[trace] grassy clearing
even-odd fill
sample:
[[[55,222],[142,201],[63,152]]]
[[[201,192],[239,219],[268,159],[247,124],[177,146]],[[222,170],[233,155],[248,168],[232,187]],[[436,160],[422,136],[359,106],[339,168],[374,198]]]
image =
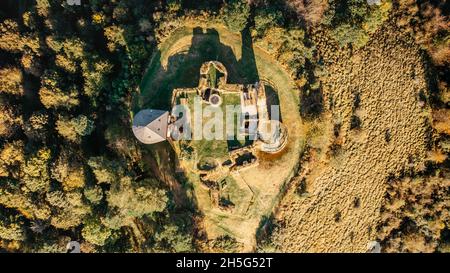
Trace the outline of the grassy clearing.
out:
[[[366,47],[354,53],[353,58],[344,58],[346,51],[339,51],[335,53],[338,57],[331,55],[323,57],[329,73],[321,78],[326,112],[323,116],[324,120],[317,124],[311,124],[308,143],[311,148],[308,161],[302,162],[302,173],[306,183],[307,193],[299,197],[293,186],[280,204],[276,219],[284,224],[283,228],[276,228],[270,237],[279,252],[366,252],[368,241],[377,240],[377,226],[381,219],[393,220],[380,215],[386,187],[394,182],[387,183],[388,177],[402,177],[405,170],[420,172],[426,159],[427,144],[427,121],[423,114],[426,110],[417,98],[419,90],[427,90],[426,71],[421,59],[420,50],[395,28],[387,26],[383,31],[377,32]],[[356,114],[362,121],[360,128],[352,128],[352,118]],[[355,90],[358,90],[358,106],[355,106]],[[387,129],[390,136],[388,141],[386,137]],[[323,48],[330,48],[325,43]]]
[[[223,43],[218,31],[211,28],[208,29],[184,27],[176,31],[161,45],[158,53],[154,54],[140,87],[142,107],[162,107],[169,108],[173,89],[184,87],[197,87],[199,79],[199,69],[204,62],[212,60],[217,60],[223,63],[229,71],[229,82],[240,83],[246,81],[246,75],[254,73],[252,66],[246,66],[241,64],[234,53],[233,48]]]
[[[280,100],[282,121],[289,126],[289,142],[283,153],[276,157],[268,157],[268,162],[260,161],[260,166],[243,171],[229,178],[231,182],[222,193],[236,205],[233,213],[221,211],[211,204],[209,192],[201,187],[198,176],[192,173],[199,159],[209,157],[224,159],[228,157],[229,142],[223,141],[192,141],[191,144],[198,155],[197,160],[183,160],[180,164],[189,173],[188,177],[193,187],[199,208],[204,215],[204,227],[210,239],[225,234],[231,235],[244,244],[244,251],[251,251],[255,246],[255,234],[261,218],[270,214],[283,186],[294,174],[305,137],[302,130],[303,126],[299,114],[299,95],[293,81],[278,62],[267,53],[258,47],[251,48],[244,46],[240,35],[229,31],[220,25],[197,26],[191,22],[187,22],[186,26],[177,30],[161,44],[159,53],[153,57],[141,86],[141,107],[169,108],[173,88],[190,88],[198,86],[199,71],[201,64],[206,61],[215,60],[222,62],[228,69],[228,83],[253,83],[255,73],[273,87],[272,94],[274,100]],[[223,105],[239,103],[238,96],[232,98],[225,95]],[[255,53],[250,59],[246,58],[250,53]]]
[[[226,135],[225,118],[226,120],[226,110],[227,106],[238,106],[240,103],[240,99],[239,94],[225,93],[221,95],[222,101],[221,110],[223,114],[224,125],[223,132],[223,140],[209,140],[205,139],[199,140],[193,140],[188,142],[194,149],[197,155],[196,160],[201,161],[207,158],[215,158],[221,163],[229,159],[228,152],[233,148],[241,147],[246,145],[246,140],[240,140],[235,136],[233,140],[227,140]],[[196,125],[193,120],[194,106],[194,100],[196,99],[200,100],[202,98],[194,93],[181,94],[188,100],[188,105],[191,115],[191,119],[192,131],[194,131]],[[235,115],[234,131],[236,133],[239,125],[237,115]],[[203,125],[210,121],[213,117],[203,119]],[[209,105],[203,103],[203,110]],[[175,98],[178,103],[180,98]]]

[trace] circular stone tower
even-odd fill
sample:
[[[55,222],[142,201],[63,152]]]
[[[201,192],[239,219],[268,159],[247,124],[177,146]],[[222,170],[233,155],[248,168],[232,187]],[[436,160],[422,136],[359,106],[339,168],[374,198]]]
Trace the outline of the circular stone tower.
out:
[[[145,144],[152,144],[156,143],[161,142],[167,139],[169,118],[169,112],[167,111],[150,109],[146,109],[140,111],[134,116],[132,129],[135,136],[139,141]]]

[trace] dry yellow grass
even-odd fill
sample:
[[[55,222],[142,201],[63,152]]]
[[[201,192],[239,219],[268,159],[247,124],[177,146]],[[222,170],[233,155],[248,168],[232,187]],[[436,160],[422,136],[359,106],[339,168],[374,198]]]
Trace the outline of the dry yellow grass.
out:
[[[332,120],[341,122],[340,136],[342,145],[340,153],[326,162],[322,162],[308,168],[321,167],[310,174],[314,175],[307,194],[300,197],[292,190],[284,197],[276,217],[278,225],[271,237],[278,251],[289,252],[365,252],[368,242],[376,238],[375,228],[380,219],[380,209],[386,189],[387,176],[398,175],[405,168],[421,169],[427,155],[426,144],[426,116],[424,106],[418,101],[418,93],[427,89],[420,54],[416,46],[390,27],[386,27],[374,35],[368,45],[352,55],[345,52],[330,54],[332,46],[319,44],[319,51],[328,53],[324,57],[329,76],[323,78],[325,108],[330,110]],[[361,129],[350,129],[350,120],[354,114],[361,120]],[[360,101],[359,106],[355,107],[355,94],[359,94]]]

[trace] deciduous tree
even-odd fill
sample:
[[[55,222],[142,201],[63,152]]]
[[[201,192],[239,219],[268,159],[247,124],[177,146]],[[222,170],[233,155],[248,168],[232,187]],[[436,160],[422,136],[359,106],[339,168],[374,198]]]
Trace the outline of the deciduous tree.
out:
[[[153,181],[151,179],[147,179],[140,181],[133,181],[130,177],[126,176],[111,184],[111,188],[107,195],[107,200],[110,208],[107,219],[104,221],[106,225],[113,229],[117,229],[123,226],[129,226],[135,218],[139,218],[145,215],[150,215],[153,213],[162,211],[166,208],[168,200],[166,193],[164,190],[156,188]]]
[[[24,223],[19,220],[18,217],[6,217],[2,215],[0,215],[0,238],[7,240],[23,241],[26,239],[26,235],[24,225]]]
[[[71,86],[65,86],[61,74],[53,70],[46,70],[41,80],[41,87],[39,93],[40,99],[43,105],[47,108],[58,108],[62,107],[69,108],[73,107],[79,104],[78,93],[75,87]]]
[[[24,46],[24,40],[22,36],[20,34],[18,23],[12,20],[8,19],[7,19],[0,24],[0,49],[12,52],[20,52],[23,50]]]
[[[9,68],[4,68],[0,69],[0,92],[16,95],[22,95],[24,91],[23,86],[23,78],[21,70],[17,68],[13,67],[7,67]]]
[[[4,145],[0,152],[0,176],[8,176],[16,178],[16,179],[20,178],[22,165],[25,161],[24,156],[24,143],[20,140],[9,142]]]
[[[250,7],[246,1],[240,0],[228,0],[225,5],[222,11],[224,23],[226,24],[231,31],[238,32],[242,31],[246,27],[249,15],[250,15]]]
[[[109,160],[102,156],[97,157],[93,157],[89,159],[88,164],[91,168],[96,178],[98,183],[105,183],[109,184],[118,180],[123,170],[122,169],[119,163]]]
[[[101,187],[97,185],[93,185],[95,186],[85,187],[83,191],[84,195],[92,204],[96,205],[100,203],[100,202],[103,198],[103,191]]]
[[[84,168],[81,162],[73,155],[67,150],[63,150],[60,154],[57,159],[53,164],[52,173],[52,177],[61,183],[62,183],[64,190],[69,191],[78,188],[82,188],[85,183]]]
[[[45,192],[49,190],[50,186],[50,182],[49,161],[51,158],[51,151],[46,148],[40,148],[36,153],[32,155],[27,159],[23,169],[24,174],[23,181],[27,189],[32,192]]]
[[[94,122],[83,115],[80,115],[71,119],[66,117],[60,116],[56,123],[56,128],[59,134],[69,140],[77,143],[81,142],[82,137],[85,136],[90,135],[94,129]]]
[[[41,142],[45,140],[48,134],[49,125],[48,124],[48,119],[49,119],[48,115],[44,112],[34,112],[24,124],[24,129],[26,136],[27,134],[28,139],[36,141],[41,141]]]
[[[22,123],[22,119],[18,112],[19,112],[17,108],[16,109],[5,103],[0,103],[0,136],[5,137],[9,137],[12,135],[21,127]]]
[[[64,229],[69,229],[78,226],[82,223],[84,219],[91,211],[90,207],[83,201],[82,194],[78,191],[74,191],[66,193],[59,191],[55,191],[47,193],[47,200],[53,207],[56,211],[52,214],[51,221],[51,225],[57,228]]]
[[[104,225],[102,223],[98,218],[90,217],[88,219],[84,221],[82,231],[82,235],[85,240],[90,243],[99,246],[103,246],[110,237],[112,233],[111,230]]]

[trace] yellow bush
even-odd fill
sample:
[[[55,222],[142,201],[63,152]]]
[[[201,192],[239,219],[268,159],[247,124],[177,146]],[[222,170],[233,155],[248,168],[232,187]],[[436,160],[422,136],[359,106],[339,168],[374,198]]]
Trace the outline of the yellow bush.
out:
[[[92,15],[92,19],[93,23],[98,24],[102,24],[104,21],[104,15],[100,13],[95,13]]]
[[[450,110],[448,109],[441,109],[437,110],[433,110],[432,114],[433,118],[433,128],[435,128],[438,133],[443,133],[449,135],[450,135]]]
[[[18,95],[22,95],[23,93],[23,89],[22,82],[23,78],[22,73],[19,68],[10,67],[12,68],[6,68],[0,69],[0,92],[4,92],[10,94]]]
[[[446,160],[447,156],[442,150],[439,150],[438,149],[428,152],[428,159],[437,163],[442,163]]]

